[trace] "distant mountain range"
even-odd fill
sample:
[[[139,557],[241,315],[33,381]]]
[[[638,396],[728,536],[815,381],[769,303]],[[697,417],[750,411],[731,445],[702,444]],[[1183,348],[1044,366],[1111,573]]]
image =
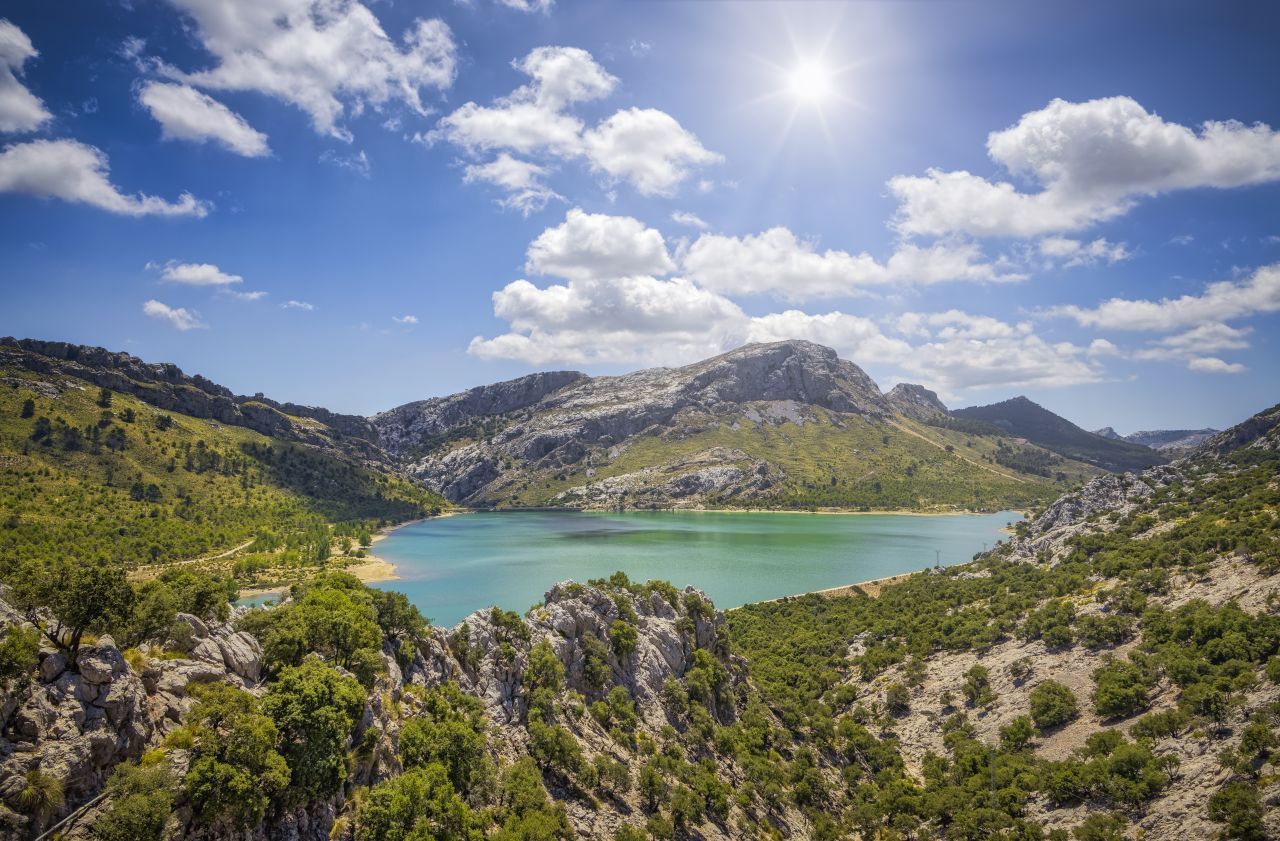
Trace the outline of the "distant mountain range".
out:
[[[1208,428],[1193,430],[1152,430],[1136,432],[1126,436],[1120,436],[1111,426],[1096,430],[1094,434],[1112,440],[1123,440],[1149,447],[1171,456],[1180,456],[1189,453],[1203,442],[1219,432],[1219,430]]]
[[[905,382],[884,394],[863,370],[825,347],[800,340],[751,345],[688,366],[644,370],[620,376],[596,377],[573,371],[545,372],[404,405],[367,419],[255,396],[238,396],[203,377],[186,375],[174,365],[146,363],[130,355],[56,342],[0,339],[0,369],[7,369],[16,394],[35,394],[38,410],[56,417],[65,388],[49,378],[79,380],[201,422],[201,435],[217,438],[216,424],[249,430],[270,440],[308,448],[337,463],[366,468],[385,482],[404,478],[457,504],[486,508],[635,508],[698,507],[989,510],[1042,503],[1100,472],[1139,469],[1168,460],[1165,452],[1088,432],[1025,398],[951,412],[933,391]]]
[[[1144,445],[1117,438],[1109,438],[1085,430],[1024,397],[1017,397],[1000,403],[957,410],[951,413],[954,417],[988,423],[1010,434],[1018,436],[1067,458],[1085,462],[1112,472],[1140,470],[1168,460],[1163,455]]]

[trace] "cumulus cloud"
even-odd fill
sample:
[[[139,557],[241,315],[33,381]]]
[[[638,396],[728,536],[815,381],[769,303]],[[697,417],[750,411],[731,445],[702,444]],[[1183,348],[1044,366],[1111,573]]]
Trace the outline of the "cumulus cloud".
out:
[[[27,132],[37,129],[52,117],[41,100],[29,91],[18,78],[27,60],[38,56],[38,52],[24,32],[8,20],[0,19],[0,132]]]
[[[720,161],[721,156],[704,148],[696,137],[671,116],[659,110],[635,108],[620,110],[591,129],[569,110],[578,105],[604,98],[613,92],[619,82],[585,50],[565,47],[539,47],[512,65],[531,80],[488,106],[469,101],[440,119],[432,132],[414,137],[428,144],[446,141],[473,157],[497,154],[490,162],[467,168],[468,179],[503,186],[498,175],[514,173],[511,154],[543,160],[579,159],[608,182],[626,182],[644,195],[671,195],[695,167]],[[540,179],[536,189],[519,182],[509,189],[508,205],[527,213],[553,196]],[[525,168],[540,164],[521,161]],[[485,176],[493,166],[493,177]]]
[[[198,313],[182,308],[173,308],[157,300],[151,299],[143,303],[143,311],[145,315],[167,322],[172,326],[180,331],[186,331],[199,328],[205,328],[205,324],[201,323]]]
[[[792,339],[804,339],[834,348],[844,357],[860,364],[881,363],[898,363],[910,356],[913,346],[899,338],[887,336],[876,322],[868,318],[836,311],[813,315],[795,309],[750,319],[744,335],[748,342],[771,342]]]
[[[208,213],[209,205],[184,192],[175,202],[144,194],[126,195],[109,182],[109,167],[106,155],[95,147],[70,140],[38,140],[7,147],[0,155],[0,192],[16,192],[86,204],[119,214],[133,216],[155,215],[204,217]]]
[[[493,294],[495,315],[510,323],[510,332],[491,338],[475,337],[468,350],[478,357],[518,359],[533,364],[627,362],[666,364],[685,362],[711,355],[737,343],[745,317],[736,305],[683,279],[660,280],[650,277],[630,277],[605,280],[582,280],[540,289],[524,279],[513,282]]]
[[[422,100],[423,89],[448,89],[455,78],[457,57],[452,33],[444,21],[418,19],[402,34],[400,44],[390,39],[369,7],[354,0],[169,0],[194,20],[197,37],[216,62],[212,68],[190,73],[167,68],[170,76],[203,89],[254,91],[288,102],[308,114],[317,132],[350,140],[350,134],[340,123],[345,116],[397,102],[422,115],[429,112]]]
[[[256,301],[264,298],[269,294],[264,291],[238,291],[224,288],[220,291],[225,295],[241,301]]]
[[[270,153],[266,135],[254,129],[240,116],[219,102],[187,85],[156,82],[149,82],[142,86],[138,95],[139,101],[148,108],[153,117],[161,124],[163,136],[167,139],[182,139],[200,142],[211,140],[237,154],[247,157],[263,157]]]
[[[1071,305],[1054,308],[1048,313],[1071,318],[1083,326],[1138,331],[1171,331],[1212,322],[1221,322],[1240,317],[1280,311],[1280,263],[1259,267],[1246,279],[1238,281],[1222,281],[1209,284],[1201,294],[1151,300],[1113,298],[1092,309]]]
[[[160,271],[162,280],[182,284],[196,286],[224,286],[242,283],[243,276],[226,273],[214,264],[204,263],[183,263],[175,261],[169,261],[164,264],[148,263],[146,268]]]
[[[548,13],[554,4],[554,0],[497,0],[500,4],[506,7],[528,13],[537,12]]]
[[[661,233],[633,218],[589,213],[575,207],[568,212],[563,224],[545,230],[530,245],[527,254],[526,272],[575,280],[588,280],[643,275],[663,275],[675,270],[675,265],[668,253]]]
[[[865,252],[854,254],[838,250],[818,251],[814,243],[801,240],[787,228],[775,227],[759,234],[740,237],[704,234],[690,246],[682,261],[685,273],[705,287],[729,294],[777,294],[789,299],[856,295],[865,292],[867,287],[896,283],[928,284],[949,281],[1015,281],[1025,279],[1025,274],[1003,272],[983,260],[980,250],[972,243],[937,242],[928,247],[904,243],[884,264]]]
[[[632,108],[619,111],[586,133],[583,138],[585,153],[593,170],[607,175],[611,179],[629,182],[642,195],[672,196],[679,184],[687,178],[693,167],[723,161],[722,156],[705,149],[694,135],[685,129],[671,116],[659,110]]]
[[[498,201],[500,205],[506,208],[519,210],[525,217],[544,208],[550,201],[564,201],[563,197],[550,188],[544,180],[550,170],[546,167],[516,158],[504,152],[488,163],[466,165],[464,172],[464,183],[486,183],[500,188],[506,195]]]
[[[304,301],[291,299],[281,305],[281,309],[295,309],[305,311],[312,311],[316,308],[312,304]]]
[[[888,186],[900,203],[895,226],[904,235],[940,235],[959,231],[979,236],[1011,236],[1024,237],[1078,230],[1125,213],[1141,198],[1175,190],[1206,187],[1227,188],[1280,180],[1280,133],[1263,124],[1245,125],[1236,121],[1204,122],[1197,130],[1166,121],[1128,97],[1120,96],[1075,103],[1054,99],[1046,108],[1026,114],[1014,126],[989,134],[987,148],[990,158],[1012,175],[1038,185],[1039,192],[1023,192],[1010,182],[989,180],[965,171],[928,170],[924,176],[901,176],[891,179]]]
[[[407,314],[403,316],[393,316],[392,318],[393,322],[404,325],[415,325],[419,323],[419,319],[415,315]]]

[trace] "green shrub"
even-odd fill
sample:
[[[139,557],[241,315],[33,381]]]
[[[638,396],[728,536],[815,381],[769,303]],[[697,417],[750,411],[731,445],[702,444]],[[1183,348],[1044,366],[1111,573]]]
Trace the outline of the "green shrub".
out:
[[[1074,693],[1065,685],[1053,680],[1046,680],[1034,688],[1029,695],[1031,717],[1036,727],[1043,731],[1065,724],[1078,716],[1078,704]]]
[[[165,827],[172,809],[177,783],[167,764],[141,765],[126,763],[117,767],[107,784],[108,806],[93,824],[94,834],[103,841],[160,841],[164,836]]]
[[[1127,717],[1147,707],[1149,690],[1154,684],[1154,679],[1147,671],[1132,662],[1111,659],[1094,671],[1095,689],[1093,695],[1093,703],[1099,715],[1116,717]]]

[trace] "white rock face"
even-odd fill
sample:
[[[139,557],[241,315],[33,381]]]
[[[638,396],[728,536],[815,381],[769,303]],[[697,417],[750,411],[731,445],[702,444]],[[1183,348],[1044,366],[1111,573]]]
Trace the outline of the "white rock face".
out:
[[[889,416],[894,410],[867,375],[854,364],[840,359],[833,350],[801,340],[749,346],[684,368],[655,368],[617,377],[588,377],[570,372],[540,374],[431,401],[410,404],[372,418],[384,447],[398,457],[417,457],[408,468],[412,476],[452,500],[480,506],[494,503],[516,474],[584,465],[624,450],[636,436],[696,429],[732,412],[754,412],[761,422],[804,421],[813,409],[872,417]],[[747,460],[721,457],[716,464],[692,467],[674,476],[675,464],[657,465],[611,485],[599,484],[577,489],[581,498],[556,503],[603,506],[616,501],[623,492],[644,488],[649,498],[639,504],[668,504],[713,493],[758,491],[760,477],[770,472]],[[469,443],[450,449],[450,435]]]

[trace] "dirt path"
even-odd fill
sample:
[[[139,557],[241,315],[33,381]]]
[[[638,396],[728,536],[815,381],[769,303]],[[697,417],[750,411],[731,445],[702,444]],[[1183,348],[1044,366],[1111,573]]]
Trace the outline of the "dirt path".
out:
[[[991,466],[971,459],[954,450],[950,454],[976,467],[993,474],[1022,483],[1027,483],[1028,480],[1012,474],[1006,473]],[[912,435],[936,447],[945,451],[947,446],[893,420],[886,420],[889,424],[902,431]]]
[[[253,538],[239,545],[215,554],[166,563],[141,566],[129,573],[130,579],[137,581],[150,579],[164,570],[176,567],[219,560],[248,548],[257,538]]]

